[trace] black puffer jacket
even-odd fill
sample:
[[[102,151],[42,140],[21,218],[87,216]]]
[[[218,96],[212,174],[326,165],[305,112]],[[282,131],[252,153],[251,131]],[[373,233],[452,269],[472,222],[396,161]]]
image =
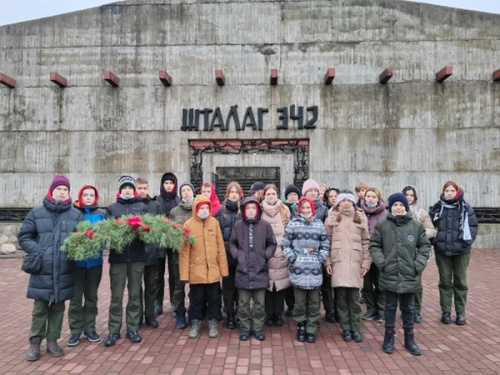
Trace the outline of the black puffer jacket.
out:
[[[381,271],[380,280],[380,289],[402,294],[403,293],[416,293],[421,287],[421,274],[426,266],[430,251],[430,244],[426,234],[425,229],[421,223],[412,219],[410,214],[406,214],[402,216],[395,216],[391,213],[385,219],[378,222],[371,237],[369,247],[372,260]]]
[[[40,273],[30,275],[27,297],[35,300],[56,303],[73,298],[75,263],[66,259],[66,253],[61,252],[60,248],[65,238],[74,231],[78,222],[84,219],[83,214],[77,209],[72,206],[71,199],[62,203],[55,203],[50,197],[45,197],[42,205],[32,209],[21,226],[18,236],[20,247],[27,253],[40,252],[43,245],[45,249]],[[61,217],[58,229],[52,239],[52,231],[58,217]]]
[[[150,244],[145,244],[145,253],[146,255],[145,266],[153,266],[158,265],[158,253],[157,255],[158,250],[157,246]],[[161,208],[159,202],[156,201],[156,199],[152,198],[149,195],[145,198],[141,198],[140,201],[146,205],[147,209],[147,213],[154,216],[161,215]]]
[[[126,200],[118,197],[116,202],[110,205],[107,209],[107,218],[113,218],[118,219],[124,215],[139,215],[147,212],[147,208],[144,203],[140,202],[139,198],[134,198]],[[112,249],[109,254],[109,263],[128,263],[140,261],[145,261],[146,258],[145,253],[145,246],[144,242],[136,238],[131,244],[124,248],[121,254],[118,253]]]
[[[441,199],[431,208],[429,214],[434,225],[437,229],[437,235],[430,240],[436,252],[443,255],[448,256],[462,255],[471,251],[472,245],[477,235],[478,225],[477,219],[474,211],[470,205],[463,200],[463,190],[461,190],[458,198],[450,200],[445,199],[441,194]],[[467,216],[471,238],[467,240],[463,238],[463,233],[462,226],[466,214]]]
[[[244,217],[236,223],[233,228],[230,240],[230,251],[233,258],[237,261],[235,281],[235,287],[248,290],[268,288],[270,286],[268,262],[274,254],[277,244],[271,225],[266,221],[261,219],[262,209],[257,199],[253,197],[246,197],[242,207],[242,213],[245,205],[252,202],[257,204],[258,208],[257,218],[250,220]],[[252,232],[252,238],[250,238],[250,229]],[[250,244],[253,243],[253,248]]]
[[[224,203],[220,208],[216,214],[215,217],[219,222],[223,236],[227,259],[228,261],[228,265],[232,267],[236,266],[237,262],[232,256],[230,252],[230,243],[231,233],[234,226],[237,221],[241,220],[241,214],[238,214],[238,202],[231,201],[227,198]]]

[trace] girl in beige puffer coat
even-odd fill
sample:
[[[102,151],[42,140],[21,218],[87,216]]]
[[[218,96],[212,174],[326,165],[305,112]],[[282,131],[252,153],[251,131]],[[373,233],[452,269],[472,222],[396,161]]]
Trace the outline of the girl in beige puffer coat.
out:
[[[363,285],[363,277],[371,266],[371,259],[368,247],[370,237],[367,225],[367,220],[362,210],[355,206],[355,196],[351,193],[345,192],[338,195],[338,204],[330,210],[325,223],[325,227],[331,246],[330,256],[325,263],[327,273],[332,275],[332,283],[337,299],[337,307],[341,326],[343,330],[342,337],[347,342],[351,341],[362,342],[362,337],[360,330],[361,307],[359,301],[360,289]]]
[[[268,183],[263,190],[264,198],[261,204],[263,210],[262,219],[270,223],[276,238],[277,247],[275,253],[268,263],[269,269],[270,286],[266,292],[266,298],[265,302],[266,316],[265,324],[268,326],[274,325],[279,326],[283,325],[282,315],[284,308],[284,300],[286,291],[291,285],[289,277],[288,260],[284,257],[281,246],[281,240],[284,234],[286,225],[290,219],[290,212],[288,208],[279,198],[278,188],[274,185]]]

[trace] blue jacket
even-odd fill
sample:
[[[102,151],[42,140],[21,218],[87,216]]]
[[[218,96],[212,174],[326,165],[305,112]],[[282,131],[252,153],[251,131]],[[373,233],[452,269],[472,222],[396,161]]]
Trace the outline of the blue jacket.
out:
[[[82,207],[77,199],[74,205],[74,207],[81,211],[84,215],[84,219],[89,222],[93,224],[102,220],[106,218],[106,211],[96,206],[88,206]],[[103,251],[102,247],[99,252],[100,252],[100,257],[76,262],[76,268],[90,268],[100,266],[102,266],[103,262],[103,256],[102,258]]]

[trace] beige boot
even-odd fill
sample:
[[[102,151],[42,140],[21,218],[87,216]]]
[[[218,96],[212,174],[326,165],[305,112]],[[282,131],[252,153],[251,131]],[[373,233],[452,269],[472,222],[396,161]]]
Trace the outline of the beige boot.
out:
[[[210,320],[209,321],[209,337],[212,338],[216,338],[218,335],[217,319],[212,319]]]
[[[188,337],[191,339],[193,339],[198,337],[201,326],[201,321],[199,320],[192,320],[192,323],[191,321],[192,326],[189,332]]]
[[[55,340],[47,340],[47,352],[51,354],[51,355],[55,357],[59,357],[63,355],[63,351]]]
[[[39,359],[40,355],[41,337],[36,336],[38,337],[32,337],[30,340],[30,346],[27,352],[25,357],[27,361],[35,361]]]

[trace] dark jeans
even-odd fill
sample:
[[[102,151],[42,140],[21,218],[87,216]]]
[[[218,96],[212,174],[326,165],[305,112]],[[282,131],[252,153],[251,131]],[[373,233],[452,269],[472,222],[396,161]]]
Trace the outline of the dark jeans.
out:
[[[220,287],[220,282],[209,284],[190,284],[190,290],[189,294],[190,302],[190,307],[189,312],[191,320],[203,320],[203,308],[206,303],[207,311],[207,319],[217,319],[219,313],[221,308]]]
[[[275,289],[272,291],[266,290],[265,297],[265,312],[268,314],[282,314],[284,309],[284,302],[285,298],[286,290],[275,291]]]
[[[385,291],[385,329],[395,329],[396,312],[399,299],[401,314],[402,312],[403,325],[403,329],[407,332],[412,331],[414,327],[414,293],[399,294],[394,292],[389,291]]]
[[[414,311],[420,313],[421,311],[423,295],[423,289],[421,281],[419,290],[415,293],[414,306]]]
[[[467,299],[468,288],[467,281],[467,268],[469,264],[471,253],[455,256],[446,256],[436,252],[435,255],[439,273],[439,289],[441,310],[444,312],[451,312],[452,299],[454,298],[455,309],[457,313],[463,313],[465,310]]]
[[[98,313],[98,290],[102,276],[102,266],[87,268],[76,268],[75,277],[74,297],[70,301],[68,313],[68,320],[71,334],[79,334],[83,332],[87,333],[96,330],[96,317]]]
[[[183,315],[186,313],[185,302],[185,287],[186,283],[180,281],[179,257],[179,253],[175,252],[174,253],[172,258],[173,262],[173,268],[175,280],[175,285],[172,299],[173,303],[173,308],[175,312],[181,314],[179,315]]]
[[[154,305],[156,296],[157,284],[156,286],[157,270],[157,265],[153,265],[149,266],[145,266],[144,273],[144,285],[141,289],[141,301],[140,316],[143,316],[148,319],[154,318]]]
[[[236,307],[238,303],[238,294],[237,289],[235,286],[235,280],[236,266],[229,266],[229,276],[222,279],[222,288],[224,305],[226,314],[234,313]]]
[[[173,304],[173,296],[175,288],[175,281],[173,259],[173,249],[166,249],[167,257],[165,258],[158,258],[157,285],[156,298],[156,302],[163,304],[164,297],[165,279],[165,275],[166,267],[168,267],[168,278],[169,296],[169,300],[172,306]]]
[[[367,312],[371,312],[375,314],[382,314],[384,310],[384,293],[379,287],[380,275],[380,271],[374,263],[372,263],[371,267],[364,277],[363,282],[363,286],[362,293],[364,297],[366,306]]]

